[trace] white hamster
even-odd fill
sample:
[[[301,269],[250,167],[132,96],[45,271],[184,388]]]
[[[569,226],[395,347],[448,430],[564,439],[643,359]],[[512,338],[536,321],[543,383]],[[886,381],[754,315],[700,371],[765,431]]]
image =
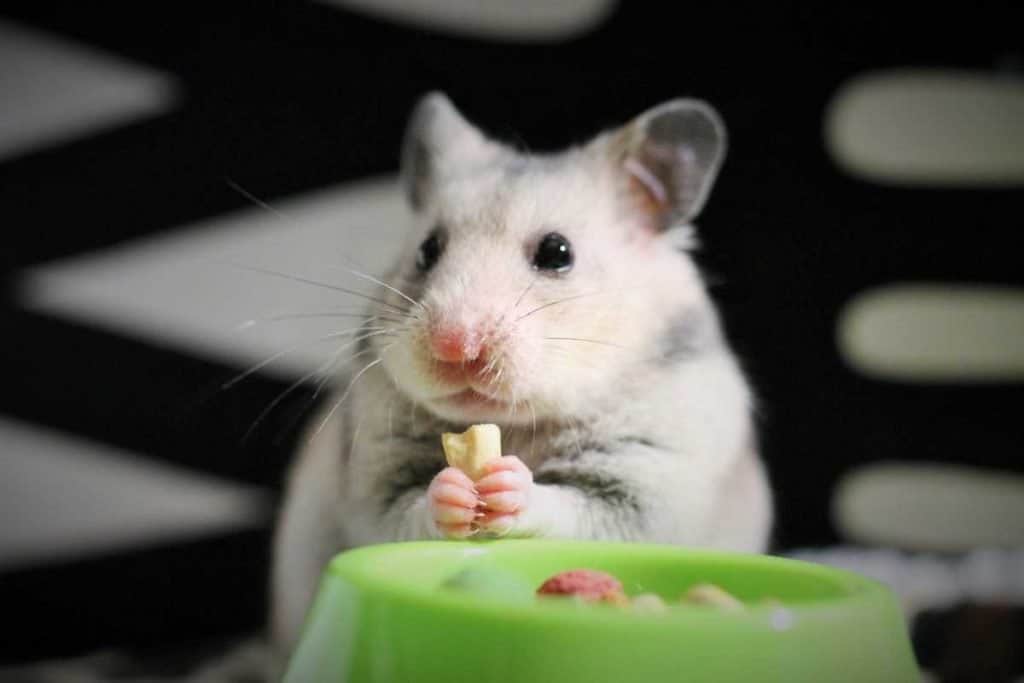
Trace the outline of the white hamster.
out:
[[[650,109],[625,126],[558,154],[527,155],[490,139],[465,120],[443,94],[432,93],[421,99],[411,118],[402,150],[402,180],[417,219],[398,262],[376,295],[352,372],[313,424],[293,467],[276,536],[273,571],[272,628],[276,647],[287,652],[295,642],[327,559],[344,549],[376,542],[481,535],[511,535],[651,542],[758,552],[765,550],[772,520],[771,494],[758,452],[749,387],[722,332],[716,312],[690,254],[696,244],[692,222],[704,204],[725,154],[726,132],[718,114],[704,102],[680,98]],[[476,483],[445,466],[439,434],[488,421],[501,426],[505,456]]]

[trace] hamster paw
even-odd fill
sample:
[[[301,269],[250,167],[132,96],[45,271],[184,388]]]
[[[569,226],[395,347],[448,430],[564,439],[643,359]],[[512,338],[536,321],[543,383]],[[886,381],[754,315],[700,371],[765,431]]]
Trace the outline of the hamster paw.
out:
[[[478,516],[477,508],[479,501],[477,492],[471,479],[460,470],[454,467],[447,467],[435,476],[428,488],[427,495],[432,518],[437,528],[446,539],[462,539],[475,535],[479,529],[475,522]]]
[[[479,509],[483,514],[476,521],[480,529],[493,536],[505,536],[514,530],[516,523],[528,507],[533,489],[533,475],[527,466],[516,456],[505,456],[485,464],[483,475],[475,482],[476,490],[479,494]]]

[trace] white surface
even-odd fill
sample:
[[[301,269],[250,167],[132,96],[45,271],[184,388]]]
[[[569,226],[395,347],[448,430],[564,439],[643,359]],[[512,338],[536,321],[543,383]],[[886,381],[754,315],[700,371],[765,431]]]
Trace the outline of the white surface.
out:
[[[1019,186],[1024,183],[1024,77],[981,72],[928,69],[900,69],[863,74],[844,85],[834,97],[825,120],[826,145],[838,164],[850,173],[879,183],[945,186]]]
[[[880,463],[859,467],[840,480],[833,500],[833,513],[836,524],[846,538],[860,543],[916,550],[941,551],[964,551],[982,547],[1024,548],[1024,476],[960,465],[901,463]]]
[[[0,159],[19,155],[46,145],[54,145],[168,110],[176,102],[174,82],[166,75],[57,36],[39,32],[6,20],[0,20]]]
[[[514,2],[499,0],[321,0],[327,3],[394,21],[473,37],[527,41],[545,41],[572,38],[593,28],[608,16],[616,5],[616,0],[521,0]]]
[[[961,601],[1002,602],[1024,605],[1024,549],[971,548],[962,555],[949,556],[936,553],[912,553],[895,550],[852,546],[836,546],[825,548],[804,548],[785,554],[792,558],[837,567],[862,574],[887,584],[901,600],[909,618],[922,609],[938,609],[950,607]]]
[[[137,547],[265,523],[270,513],[269,498],[263,491],[199,475],[93,443],[0,418],[0,570],[108,551],[124,547]]]
[[[264,371],[288,378],[311,371],[325,361],[344,339],[314,342],[324,334],[356,327],[359,321],[352,317],[265,320],[239,330],[246,321],[287,314],[363,311],[363,300],[345,293],[247,270],[235,264],[271,269],[363,292],[373,292],[375,286],[348,273],[347,266],[379,277],[390,264],[409,229],[411,218],[395,178],[384,178],[346,185],[275,203],[273,211],[255,207],[153,238],[35,268],[22,276],[22,305],[212,359],[248,366],[295,345],[308,344],[273,361]]]
[[[869,290],[859,294],[844,307],[839,315],[837,341],[845,360],[858,370],[868,375],[910,382],[999,382],[1024,380],[1024,289],[969,285],[908,283]]]

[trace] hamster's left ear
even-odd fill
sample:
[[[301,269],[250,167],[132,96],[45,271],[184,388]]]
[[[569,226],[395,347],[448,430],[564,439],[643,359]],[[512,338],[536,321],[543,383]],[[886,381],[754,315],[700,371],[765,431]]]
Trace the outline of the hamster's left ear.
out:
[[[649,216],[653,228],[658,231],[693,220],[703,207],[725,156],[727,141],[725,126],[716,111],[704,101],[689,99],[677,99],[662,104],[643,113],[613,136],[611,146],[614,161],[619,165],[628,185],[630,196],[637,200],[637,206]]]

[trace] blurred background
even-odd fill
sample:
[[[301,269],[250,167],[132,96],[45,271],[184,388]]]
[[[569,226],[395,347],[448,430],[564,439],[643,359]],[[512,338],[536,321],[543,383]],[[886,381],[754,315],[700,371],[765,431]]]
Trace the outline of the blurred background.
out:
[[[444,89],[471,120],[496,137],[544,151],[580,142],[668,98],[693,95],[714,103],[730,128],[730,154],[699,224],[704,268],[732,339],[759,393],[763,448],[779,504],[775,551],[856,568],[889,582],[906,601],[920,661],[943,680],[1007,680],[1024,675],[1024,562],[1019,551],[1024,542],[1024,267],[1019,249],[1024,191],[1024,5],[1008,2],[909,11],[811,3],[736,8],[725,3],[664,4],[591,0],[488,2],[466,0],[167,3],[6,1],[0,8],[0,373],[0,544],[1,666],[116,647],[155,653],[182,646],[193,649],[259,630],[265,616],[270,534],[285,469],[331,346],[309,342],[332,328],[324,319],[296,317],[353,301],[254,267],[353,287],[338,263],[379,272],[389,263],[408,217],[395,183],[399,141],[410,107],[425,90]]]

